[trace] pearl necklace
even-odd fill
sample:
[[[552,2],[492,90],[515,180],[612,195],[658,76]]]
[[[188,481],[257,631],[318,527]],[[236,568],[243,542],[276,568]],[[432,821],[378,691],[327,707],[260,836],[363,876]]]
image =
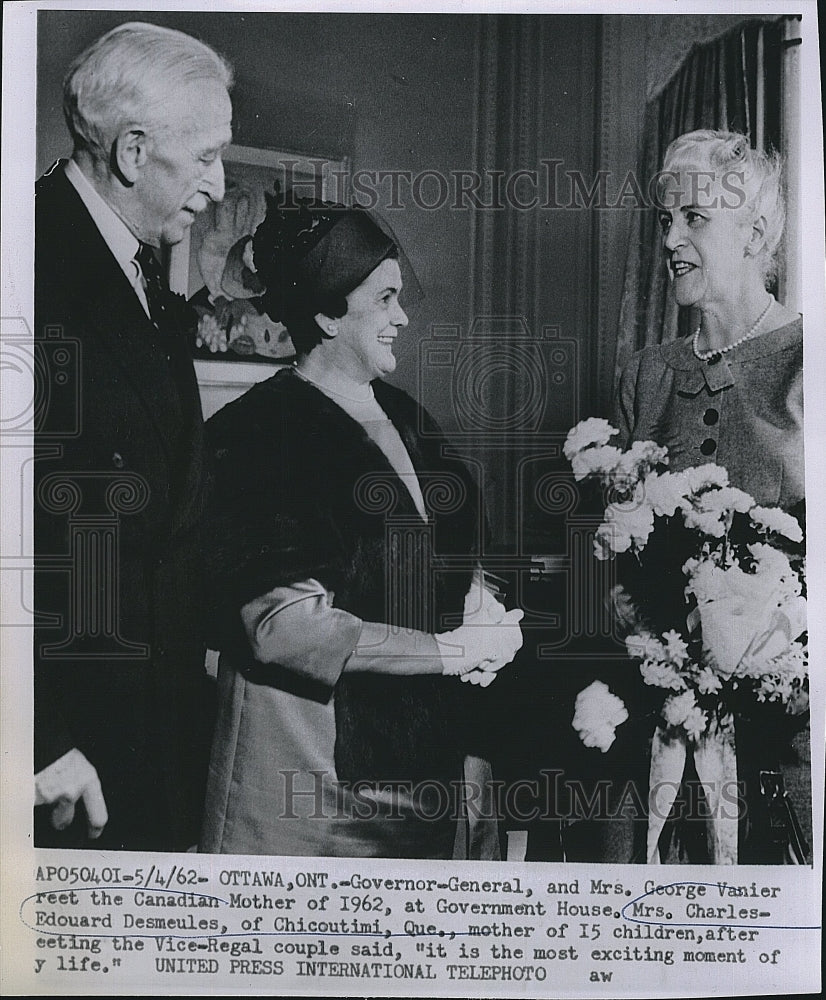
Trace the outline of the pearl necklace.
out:
[[[706,362],[715,357],[721,356],[733,350],[745,342],[755,337],[762,322],[768,313],[774,301],[773,296],[769,295],[768,303],[755,322],[744,335],[732,343],[722,347],[705,352],[701,352],[698,347],[698,341],[702,326],[702,318],[694,334],[692,340],[693,353],[697,359]]]
[[[363,397],[354,397],[340,392],[326,385],[321,384],[308,376],[298,368],[297,364],[294,362],[292,366],[297,375],[304,380],[317,388],[321,391],[338,397],[353,403],[366,403],[371,402],[376,398],[372,386],[368,382],[367,391],[367,395]]]

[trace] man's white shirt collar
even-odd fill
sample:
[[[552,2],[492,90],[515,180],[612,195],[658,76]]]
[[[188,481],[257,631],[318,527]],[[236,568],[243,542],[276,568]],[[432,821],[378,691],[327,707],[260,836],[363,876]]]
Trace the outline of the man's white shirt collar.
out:
[[[149,314],[140,272],[135,258],[140,246],[138,239],[133,235],[125,224],[95,189],[74,160],[69,159],[65,168],[66,177],[76,190],[104,240],[137,294],[145,312]]]

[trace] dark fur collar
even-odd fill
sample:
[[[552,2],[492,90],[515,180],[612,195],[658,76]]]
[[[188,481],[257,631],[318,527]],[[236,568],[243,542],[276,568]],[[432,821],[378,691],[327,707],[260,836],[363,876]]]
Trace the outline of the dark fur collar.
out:
[[[247,507],[281,514],[300,496],[299,512],[312,506],[339,532],[342,551],[352,554],[336,603],[365,618],[385,593],[386,569],[391,556],[386,547],[387,517],[419,517],[410,494],[381,451],[360,425],[319,390],[286,369],[217,414],[208,424],[208,434],[217,458],[219,496],[248,490]],[[448,779],[456,776],[461,756],[456,737],[458,725],[455,679],[432,675],[407,678],[345,673],[336,687],[336,767],[341,780]],[[465,564],[438,585],[440,609],[461,617],[462,602],[470,580],[472,556],[478,539],[479,509],[476,487],[463,465],[442,455],[443,443],[436,426],[406,393],[380,381],[374,383],[377,400],[395,425],[421,478],[447,476],[461,485],[455,510],[434,512],[436,533]],[[353,492],[362,477],[395,485],[393,504],[369,517],[354,511]],[[289,518],[280,551],[295,547],[296,533],[289,535]],[[428,581],[410,579],[408,590],[434,586],[432,576]]]

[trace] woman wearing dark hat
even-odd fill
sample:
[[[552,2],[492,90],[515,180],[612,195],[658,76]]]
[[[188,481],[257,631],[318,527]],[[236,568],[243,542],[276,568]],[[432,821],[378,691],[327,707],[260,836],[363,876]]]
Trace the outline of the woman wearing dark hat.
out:
[[[476,564],[483,535],[478,488],[460,462],[442,456],[443,437],[432,419],[409,396],[380,379],[394,370],[393,342],[408,321],[399,301],[401,270],[394,241],[362,210],[306,202],[287,207],[273,201],[254,238],[254,264],[264,282],[267,313],[288,326],[298,361],[221,411],[207,425],[216,466],[215,581],[221,607],[214,618],[222,655],[219,679],[220,705],[209,782],[201,849],[214,852],[329,856],[452,857],[465,831],[463,854],[497,857],[495,837],[481,846],[458,820],[457,800],[472,748],[463,680],[485,687],[521,645],[520,611],[508,612],[483,588]]]

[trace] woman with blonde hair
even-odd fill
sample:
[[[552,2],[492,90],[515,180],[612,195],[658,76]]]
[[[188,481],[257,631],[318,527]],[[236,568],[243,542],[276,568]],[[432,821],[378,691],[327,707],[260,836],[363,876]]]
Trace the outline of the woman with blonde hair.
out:
[[[804,497],[802,317],[779,302],[765,287],[774,272],[785,220],[779,159],[750,148],[747,137],[734,133],[700,130],[679,137],[668,146],[659,183],[659,215],[672,291],[678,305],[694,309],[698,316],[692,337],[647,348],[633,357],[621,376],[616,415],[626,441],[652,439],[669,448],[671,471],[712,461],[728,468],[731,483],[752,494],[759,503],[794,508]]]
[[[746,491],[761,505],[783,507],[804,522],[803,385],[803,318],[777,300],[767,287],[775,272],[785,218],[780,159],[751,148],[746,135],[701,129],[678,137],[668,146],[658,184],[658,210],[671,289],[677,304],[695,311],[692,336],[646,348],[631,359],[621,377],[614,416],[625,445],[648,439],[668,448],[670,472],[711,463],[727,468],[731,485]],[[810,803],[809,771],[796,760],[790,739],[807,718],[804,713],[769,724],[756,718],[737,720],[737,776],[747,789],[741,799],[738,863],[771,863],[806,854],[803,839],[785,793],[783,773],[796,798]],[[705,862],[705,818],[682,823],[684,859]],[[658,851],[662,861],[675,860],[674,842],[667,836],[680,824],[666,823]],[[788,821],[780,825],[768,816],[781,805]],[[647,586],[662,593],[662,580],[649,579]],[[805,738],[801,733],[799,751],[806,758]],[[667,612],[676,621],[684,607]]]

